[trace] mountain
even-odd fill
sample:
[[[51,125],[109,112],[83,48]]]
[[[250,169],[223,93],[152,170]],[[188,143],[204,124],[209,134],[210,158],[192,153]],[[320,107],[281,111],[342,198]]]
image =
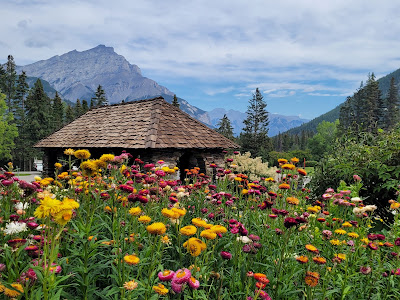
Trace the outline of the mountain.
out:
[[[43,79],[40,79],[41,82],[43,86],[43,88],[45,92],[50,98],[54,98],[56,93],[56,91],[50,84],[50,83]],[[31,88],[32,88],[37,80],[40,78],[36,77],[27,76],[26,81],[30,89]]]
[[[324,121],[330,122],[334,122],[335,120],[339,119],[340,109],[343,106],[344,102],[333,109],[322,115],[316,118],[312,119],[312,120],[297,127],[295,127],[287,131],[286,133],[294,135],[296,134],[300,134],[302,130],[307,131],[316,132],[318,124],[322,123]],[[397,70],[377,80],[379,84],[379,87],[384,98],[388,96],[390,86],[390,82],[392,77],[395,79],[395,83],[398,88],[398,93],[400,98],[400,69]]]
[[[74,50],[59,56],[57,55],[49,59],[40,61],[28,65],[16,67],[19,74],[23,69],[28,76],[38,77],[45,80],[56,90],[60,93],[62,98],[76,103],[76,99],[85,99],[89,101],[93,97],[98,86],[101,85],[105,91],[108,100],[111,104],[121,102],[122,100],[127,101],[152,98],[161,95],[168,99],[172,99],[174,93],[150,79],[142,76],[140,68],[136,65],[131,64],[122,56],[115,53],[113,48],[100,45],[94,48],[81,52]],[[186,101],[182,99],[178,100],[183,111],[207,124],[210,124],[207,113],[191,105]]]
[[[246,113],[234,110],[226,110],[222,108],[217,108],[209,112],[208,112],[211,122],[214,127],[218,127],[218,122],[219,124],[221,118],[226,114],[230,121],[234,130],[234,134],[235,136],[239,135],[243,128],[243,120],[246,119]],[[274,136],[281,132],[287,131],[291,128],[298,126],[308,121],[309,120],[299,118],[298,116],[285,116],[277,114],[269,114],[269,122],[270,120],[269,129],[269,136]]]

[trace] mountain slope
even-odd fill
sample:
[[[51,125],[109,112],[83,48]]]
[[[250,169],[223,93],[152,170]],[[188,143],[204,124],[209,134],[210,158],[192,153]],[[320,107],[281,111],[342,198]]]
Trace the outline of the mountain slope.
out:
[[[300,134],[302,130],[307,131],[316,132],[318,124],[322,123],[323,121],[332,122],[339,118],[340,110],[344,103],[344,102],[330,111],[312,120],[297,127],[290,129],[285,133],[292,134]],[[387,97],[389,91],[391,78],[393,77],[395,80],[396,87],[400,87],[400,69],[397,70],[377,80],[383,97]],[[400,97],[400,89],[398,92]]]
[[[239,135],[243,128],[243,120],[246,119],[246,113],[234,110],[226,110],[222,108],[216,108],[208,113],[210,117],[211,123],[214,127],[218,127],[218,123],[225,113],[230,120],[234,131],[235,136]],[[297,116],[285,116],[277,114],[269,114],[269,122],[270,120],[269,129],[269,136],[274,136],[281,132],[282,132],[309,121],[305,119],[301,119]]]
[[[28,76],[34,76],[48,81],[52,87],[60,93],[63,99],[74,102],[78,99],[84,99],[88,101],[93,97],[99,84],[102,86],[106,93],[107,99],[111,104],[123,101],[129,101],[152,98],[156,96],[163,96],[168,99],[172,99],[174,93],[150,79],[142,76],[140,68],[136,65],[131,64],[122,56],[115,53],[113,48],[100,45],[95,48],[80,52],[74,50],[62,55],[54,57],[17,68],[19,74],[23,69]],[[180,99],[181,109],[209,126],[210,124],[207,113],[191,105],[183,99]]]

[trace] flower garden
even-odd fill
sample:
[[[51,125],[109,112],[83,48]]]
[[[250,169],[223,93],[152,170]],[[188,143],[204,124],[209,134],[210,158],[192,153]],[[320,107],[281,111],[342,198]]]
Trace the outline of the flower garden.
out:
[[[162,161],[150,164],[124,153],[118,156],[105,154],[98,159],[90,159],[89,151],[66,149],[64,160],[55,164],[56,172],[52,178],[40,178],[30,183],[16,178],[11,165],[0,175],[2,202],[0,215],[3,229],[0,258],[0,291],[4,299],[309,299],[399,299],[400,257],[400,235],[396,212],[400,207],[400,203],[394,200],[387,204],[396,216],[393,224],[383,224],[375,205],[365,205],[359,195],[363,179],[354,174],[354,180],[329,189],[317,199],[313,199],[307,186],[303,187],[303,181],[306,171],[299,166],[296,157],[289,161],[281,159],[275,176],[251,181],[246,174],[235,171],[235,154],[228,155],[224,166],[213,165],[213,173],[208,176],[199,172],[198,168],[183,171],[187,178],[182,182],[176,180],[177,167],[168,166]],[[81,166],[78,171],[71,171],[73,162]]]

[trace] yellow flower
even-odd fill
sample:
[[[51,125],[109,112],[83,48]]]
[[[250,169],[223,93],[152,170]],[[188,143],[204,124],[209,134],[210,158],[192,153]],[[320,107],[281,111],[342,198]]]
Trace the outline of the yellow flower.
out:
[[[218,233],[222,234],[227,232],[227,228],[221,225],[214,225],[209,229],[213,232],[218,234]]]
[[[192,223],[197,227],[201,227],[206,228],[204,227],[208,224],[207,223],[206,221],[199,218],[194,218],[193,220],[192,218]]]
[[[281,168],[289,170],[294,170],[296,168],[295,165],[291,164],[285,164],[281,166],[283,167]]]
[[[341,229],[336,229],[335,232],[337,234],[343,235],[347,233],[345,230]]]
[[[346,222],[343,223],[342,226],[343,227],[347,228],[352,227],[352,224],[346,221]]]
[[[319,206],[310,206],[312,207],[307,207],[307,209],[309,212],[316,213],[320,211],[321,209],[321,207]]]
[[[292,157],[294,158],[291,158],[291,162],[294,163],[298,163],[299,161],[300,160],[296,157]]]
[[[209,240],[211,239],[215,239],[217,236],[216,232],[215,234],[211,229],[206,229],[201,232],[200,236],[205,238]]]
[[[62,168],[62,164],[57,162],[57,163],[54,164],[55,168],[57,169],[61,169]]]
[[[61,204],[62,208],[65,209],[76,209],[80,207],[78,206],[80,206],[78,202],[77,203],[74,199],[68,198],[64,198]]]
[[[43,200],[41,200],[41,206],[37,207],[34,213],[34,216],[40,219],[48,216],[51,214],[57,213],[60,209],[61,201],[56,199],[53,199],[48,196],[45,196]]]
[[[138,218],[138,221],[144,224],[146,224],[150,222],[151,222],[151,218],[149,216],[145,215],[141,216]]]
[[[65,225],[66,224],[71,220],[73,211],[69,209],[64,209],[53,215],[54,219],[55,222],[61,225]]]
[[[370,242],[368,238],[364,238],[360,240],[362,241],[362,242],[366,244],[366,245]]]
[[[289,160],[285,159],[281,158],[282,159],[278,159],[278,163],[286,164],[288,161]]]
[[[273,182],[276,180],[272,177],[268,177],[270,178],[266,178],[265,181],[269,182]]]
[[[125,282],[123,286],[126,290],[133,290],[137,288],[138,287],[138,283],[136,282],[134,281],[136,280],[130,280],[132,281]]]
[[[168,235],[163,236],[161,237],[161,241],[163,244],[170,245],[171,243],[170,239],[169,239]]]
[[[76,151],[70,148],[69,148],[65,150],[64,153],[65,155],[69,155],[70,156],[74,155],[75,152]]]
[[[288,197],[287,196],[286,201],[288,204],[297,205],[299,204],[299,199],[298,199],[294,197]]]
[[[173,207],[171,210],[175,213],[179,214],[180,217],[184,216],[186,213],[186,209],[182,208]]]
[[[133,255],[126,255],[124,256],[124,260],[127,264],[132,265],[136,265],[138,264],[140,260],[137,256],[132,254]]]
[[[353,238],[357,238],[360,236],[358,234],[354,232],[351,232],[347,234],[349,237]]]
[[[160,283],[161,284],[156,285],[158,286],[153,286],[153,290],[158,294],[161,295],[165,295],[167,294],[169,290],[167,288],[166,289],[164,285]]]
[[[243,189],[241,193],[244,195],[248,194],[248,189]]]
[[[168,218],[177,219],[181,216],[179,214],[174,212],[174,211],[167,208],[163,208],[161,212],[163,216],[167,217]]]
[[[165,224],[164,224],[160,222],[156,222],[146,227],[147,231],[151,234],[157,234],[161,235],[165,233],[166,232],[166,228]]]
[[[306,244],[308,245],[305,245],[305,248],[309,251],[315,253],[319,253],[318,249],[314,246],[310,244]]]
[[[79,159],[89,159],[91,155],[89,151],[87,150],[77,150],[74,152],[74,156]]]
[[[195,234],[196,234],[197,230],[197,228],[196,227],[192,225],[188,225],[188,226],[183,227],[180,229],[180,233],[183,235],[187,236],[191,236]]]
[[[332,239],[334,240],[330,240],[330,242],[332,245],[336,245],[336,246],[340,244],[340,241],[337,239]]]
[[[101,161],[105,162],[109,162],[113,160],[115,156],[112,154],[104,154],[98,159]]]
[[[346,260],[346,254],[338,253],[340,254],[335,254],[335,257],[337,257],[342,260]]]
[[[85,176],[90,176],[94,175],[95,172],[98,171],[98,166],[95,160],[88,160],[81,163],[80,167],[83,171]]]
[[[11,286],[14,289],[5,288],[4,290],[4,294],[9,297],[12,298],[18,297],[20,294],[24,292],[24,290],[21,284],[17,283],[12,283]]]
[[[200,255],[202,251],[206,249],[206,244],[201,240],[197,238],[191,238],[183,244],[183,247],[187,248],[188,252],[194,257],[198,256]]]
[[[142,211],[140,207],[133,207],[129,210],[129,214],[133,216],[138,216],[140,215]]]

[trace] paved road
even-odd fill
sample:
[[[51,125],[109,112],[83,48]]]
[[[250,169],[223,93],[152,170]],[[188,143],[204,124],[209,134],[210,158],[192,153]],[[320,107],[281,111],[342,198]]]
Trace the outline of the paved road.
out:
[[[22,171],[20,172],[15,172],[15,176],[22,180],[24,180],[28,182],[30,182],[34,181],[34,177],[37,176],[42,176],[41,172],[35,171]]]

